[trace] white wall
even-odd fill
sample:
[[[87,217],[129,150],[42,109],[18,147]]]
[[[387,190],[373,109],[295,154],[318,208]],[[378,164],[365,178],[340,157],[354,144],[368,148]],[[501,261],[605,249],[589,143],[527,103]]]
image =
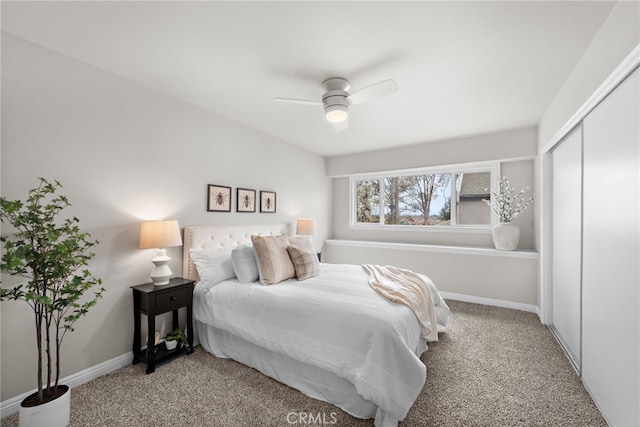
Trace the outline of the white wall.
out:
[[[103,280],[107,293],[64,341],[62,375],[66,376],[131,351],[133,332],[132,300],[130,286],[148,281],[154,251],[137,249],[140,220],[160,218],[179,219],[181,225],[282,222],[305,216],[317,217],[320,235],[313,239],[319,250],[331,228],[331,180],[326,177],[323,158],[205,111],[10,35],[2,33],[2,195],[10,199],[23,199],[28,189],[37,185],[37,176],[60,180],[73,206],[68,213],[80,217],[80,226],[101,241],[90,269]],[[2,302],[1,400],[6,400],[35,388],[35,347],[31,313],[24,302]],[[235,187],[277,191],[277,214],[206,212],[206,184],[234,186],[233,207],[235,212]],[[181,248],[173,248],[169,251],[173,273],[181,273]]]
[[[326,240],[323,255],[323,261],[336,263],[393,265],[427,275],[436,285],[446,298],[457,299],[537,312],[537,280],[538,258],[536,253],[528,252],[504,252],[493,249],[478,248],[464,249],[447,247],[443,248],[421,245],[359,242],[335,240]]]
[[[403,148],[327,159],[327,167],[330,174],[340,174],[374,172],[482,161],[496,161],[536,155],[537,147],[537,136],[535,128],[499,133],[417,145]],[[333,185],[333,238],[336,239],[443,245],[493,247],[490,229],[483,233],[471,233],[439,231],[413,231],[409,232],[353,229],[349,227],[349,177],[335,177]],[[518,189],[528,185],[535,193],[534,168],[533,160],[503,161],[500,172],[509,177],[512,186]],[[521,228],[520,249],[531,249],[535,247],[535,217],[533,208],[529,208],[515,221]]]
[[[511,159],[536,156],[537,152],[536,144],[537,134],[535,127],[445,140],[422,143],[398,148],[349,155],[332,157],[327,159],[327,175],[334,177],[345,176],[357,174],[455,164],[506,159]]]
[[[538,127],[540,149],[550,142],[556,133],[560,130],[613,71],[640,42],[640,2],[634,1],[619,1],[615,6],[573,71],[563,86],[545,112]]]
[[[528,185],[535,193],[534,166],[534,157],[537,151],[537,133],[535,128],[524,129],[423,144],[395,149],[331,158],[327,160],[327,171],[333,177],[333,239],[351,241],[348,245],[332,244],[324,246],[323,261],[337,263],[374,263],[391,264],[429,275],[441,291],[504,302],[509,306],[518,307],[520,303],[532,308],[538,305],[538,256],[514,257],[502,257],[490,251],[465,253],[438,253],[434,251],[409,250],[383,245],[370,247],[366,244],[358,244],[353,241],[398,243],[443,246],[494,248],[490,229],[480,232],[456,232],[437,230],[404,231],[390,230],[369,230],[350,228],[349,178],[342,175],[486,161],[497,161],[501,163],[501,173],[509,177],[511,184],[518,189]],[[535,210],[531,208],[521,214],[515,222],[522,228],[519,249],[536,249],[536,233]]]

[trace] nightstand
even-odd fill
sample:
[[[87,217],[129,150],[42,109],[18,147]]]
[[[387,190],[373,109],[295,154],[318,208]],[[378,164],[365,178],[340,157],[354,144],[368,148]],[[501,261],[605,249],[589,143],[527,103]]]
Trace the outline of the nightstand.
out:
[[[167,285],[159,286],[149,283],[132,286],[134,302],[134,316],[133,365],[143,361],[147,365],[146,374],[154,372],[156,364],[183,353],[185,349],[179,346],[172,350],[167,350],[163,342],[155,346],[155,316],[172,310],[172,330],[179,327],[178,312],[180,308],[187,308],[187,329],[189,349],[185,351],[189,354],[193,352],[193,334],[192,309],[194,281],[182,278],[172,278]],[[146,350],[141,348],[141,319],[143,313],[147,316],[147,329],[148,337]]]

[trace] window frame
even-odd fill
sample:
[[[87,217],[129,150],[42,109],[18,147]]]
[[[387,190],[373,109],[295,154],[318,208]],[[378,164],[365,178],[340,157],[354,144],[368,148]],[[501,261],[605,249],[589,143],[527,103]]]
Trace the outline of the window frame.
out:
[[[449,173],[454,178],[457,173],[469,173],[490,172],[490,193],[497,192],[498,180],[500,173],[500,162],[495,161],[491,162],[483,162],[448,165],[371,173],[353,175],[349,175],[349,228],[357,230],[416,232],[437,232],[490,233],[493,226],[498,222],[498,218],[494,211],[490,210],[490,224],[453,224],[445,226],[429,225],[408,225],[384,224],[384,208],[382,199],[384,192],[384,178],[440,173]],[[367,180],[379,180],[380,186],[380,214],[378,223],[356,223],[356,197],[357,192],[356,188],[357,182]],[[457,208],[457,190],[454,179],[451,179],[451,217],[454,221]]]

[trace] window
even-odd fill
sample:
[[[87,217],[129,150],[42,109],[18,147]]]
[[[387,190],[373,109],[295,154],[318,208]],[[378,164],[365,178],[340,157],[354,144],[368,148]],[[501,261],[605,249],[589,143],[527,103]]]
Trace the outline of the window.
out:
[[[380,209],[379,205],[380,185],[379,180],[375,179],[373,180],[360,180],[356,181],[356,221],[359,223],[380,223]]]
[[[424,229],[436,227],[455,227],[488,226],[492,221],[492,214],[490,208],[482,199],[489,199],[498,171],[497,163],[488,166],[478,167],[458,167],[447,170],[425,170],[409,173],[401,173],[351,178],[352,198],[352,225],[359,226],[369,225],[384,226],[419,226]]]
[[[456,191],[456,224],[465,225],[491,224],[491,209],[482,199],[490,199],[491,177],[490,172],[472,172],[470,173],[455,173]]]

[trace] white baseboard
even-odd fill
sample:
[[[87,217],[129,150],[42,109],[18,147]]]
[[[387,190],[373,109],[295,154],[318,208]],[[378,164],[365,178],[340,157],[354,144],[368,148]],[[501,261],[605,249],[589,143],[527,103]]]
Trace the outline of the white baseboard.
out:
[[[132,363],[134,353],[130,352],[119,356],[61,379],[59,384],[64,384],[73,388],[97,378],[108,373],[126,366]],[[27,397],[36,391],[36,388],[23,394],[7,400],[0,403],[0,418],[3,418],[19,411],[20,403]]]
[[[501,300],[467,295],[441,291],[440,294],[444,299],[448,299],[479,304],[500,307],[535,313],[540,317],[540,308],[534,305]]]

